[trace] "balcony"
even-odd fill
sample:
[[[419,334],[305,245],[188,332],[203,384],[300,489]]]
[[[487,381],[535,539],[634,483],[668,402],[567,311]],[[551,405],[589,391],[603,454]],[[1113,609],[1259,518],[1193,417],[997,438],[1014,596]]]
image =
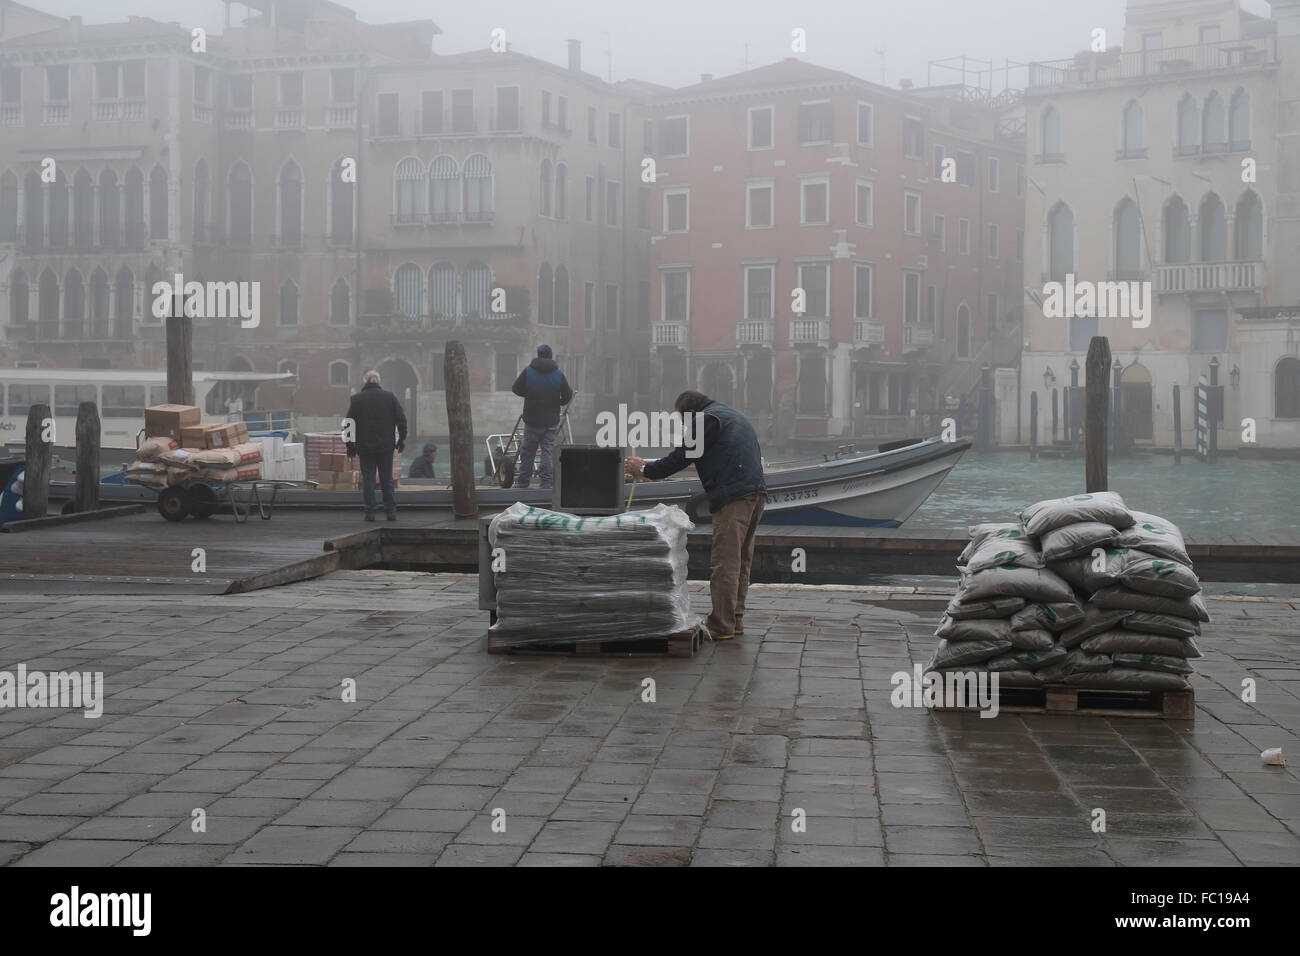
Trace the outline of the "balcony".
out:
[[[905,353],[933,346],[934,332],[933,327],[911,323],[904,323],[903,349]]]
[[[305,113],[301,107],[278,107],[273,114],[273,127],[278,130],[296,130],[305,128]]]
[[[325,114],[326,127],[331,130],[340,129],[350,129],[355,126],[357,117],[357,109],[355,105],[331,105],[326,107]]]
[[[736,347],[757,346],[771,348],[774,340],[773,321],[769,319],[746,319],[738,322],[736,328]]]
[[[1261,291],[1267,286],[1264,262],[1211,262],[1159,266],[1155,268],[1155,290],[1157,294],[1170,294],[1202,292]]]
[[[211,106],[203,103],[195,102],[192,106],[192,118],[194,122],[210,125],[213,123],[214,111]]]
[[[804,317],[790,319],[789,345],[793,346],[806,345],[811,345],[828,348],[830,336],[830,319],[826,317],[811,318]]]
[[[252,130],[254,125],[254,116],[252,108],[234,108],[226,110],[224,117],[224,129],[235,131],[243,131]]]
[[[1273,34],[1260,37],[1154,50],[1122,52],[1081,53],[1070,59],[1029,63],[1027,91],[1031,94],[1104,85],[1120,85],[1148,78],[1157,79],[1175,75],[1237,70],[1277,64],[1276,38]]]
[[[6,103],[0,106],[0,127],[14,127],[23,125],[23,112],[21,104],[17,103]]]
[[[685,348],[688,344],[688,327],[686,322],[659,321],[652,324],[652,342],[653,346],[676,347]]]
[[[63,125],[70,122],[70,103],[49,103],[45,104],[43,114],[43,121],[45,125]]]
[[[883,321],[871,319],[855,319],[854,324],[853,347],[858,348],[864,348],[883,345],[885,338]]]

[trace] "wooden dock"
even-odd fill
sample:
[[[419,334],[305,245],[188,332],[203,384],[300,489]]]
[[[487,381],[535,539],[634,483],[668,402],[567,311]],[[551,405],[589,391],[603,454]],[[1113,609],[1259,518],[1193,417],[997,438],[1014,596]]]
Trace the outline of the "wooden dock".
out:
[[[311,578],[334,571],[372,567],[399,570],[477,572],[478,562],[478,520],[456,519],[445,509],[406,509],[397,522],[365,523],[356,510],[277,510],[272,520],[237,524],[226,514],[205,521],[167,522],[153,511],[86,523],[60,525],[16,535],[0,535],[0,590],[40,590],[46,593],[148,593],[160,586],[191,593],[237,593]],[[762,583],[870,585],[883,576],[916,575],[955,576],[955,560],[967,540],[963,532],[940,533],[907,529],[839,528],[764,525],[759,528],[752,580]],[[1202,581],[1300,584],[1300,540],[1271,536],[1234,536],[1212,541],[1190,541],[1187,546]],[[706,524],[689,535],[690,574],[693,579],[709,578],[710,530]],[[794,549],[803,549],[806,571],[792,571]],[[202,548],[206,571],[192,571],[198,548]]]

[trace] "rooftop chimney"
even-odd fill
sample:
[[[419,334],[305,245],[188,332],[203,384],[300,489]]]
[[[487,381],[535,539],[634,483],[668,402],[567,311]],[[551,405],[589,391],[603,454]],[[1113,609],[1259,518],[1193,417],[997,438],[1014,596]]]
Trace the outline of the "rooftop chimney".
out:
[[[71,27],[71,37],[74,42],[80,41],[83,21],[81,16],[73,16],[69,18]]]
[[[581,41],[576,39],[568,39],[568,68],[572,71],[577,72],[581,72]]]
[[[700,83],[706,83],[711,82],[714,78],[714,74],[710,73],[702,73],[700,76]]]

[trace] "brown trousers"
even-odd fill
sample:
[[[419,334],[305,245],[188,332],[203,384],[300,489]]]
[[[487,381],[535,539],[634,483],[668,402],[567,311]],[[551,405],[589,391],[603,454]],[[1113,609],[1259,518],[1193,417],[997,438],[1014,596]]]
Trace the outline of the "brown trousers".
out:
[[[743,620],[755,542],[755,533],[765,507],[765,495],[761,492],[755,492],[726,504],[712,515],[711,581],[712,612],[704,623],[713,635],[733,635],[739,622]]]

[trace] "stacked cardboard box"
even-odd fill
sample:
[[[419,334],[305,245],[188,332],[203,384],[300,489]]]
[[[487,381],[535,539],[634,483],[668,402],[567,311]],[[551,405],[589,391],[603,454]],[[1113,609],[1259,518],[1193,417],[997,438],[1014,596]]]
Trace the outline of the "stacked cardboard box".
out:
[[[173,439],[184,444],[182,433],[183,429],[200,424],[202,412],[198,407],[178,404],[165,404],[146,408],[145,413],[145,428],[147,437],[164,437]]]
[[[182,429],[181,442],[182,446],[187,448],[206,449],[228,448],[249,441],[249,434],[246,424],[242,422],[190,426]]]
[[[359,463],[356,458],[348,459],[342,433],[307,433],[305,443],[305,474],[307,480],[317,481],[317,488],[328,490],[355,490],[360,488],[359,475]],[[395,452],[393,467],[394,485],[398,485],[401,475],[401,456]]]

